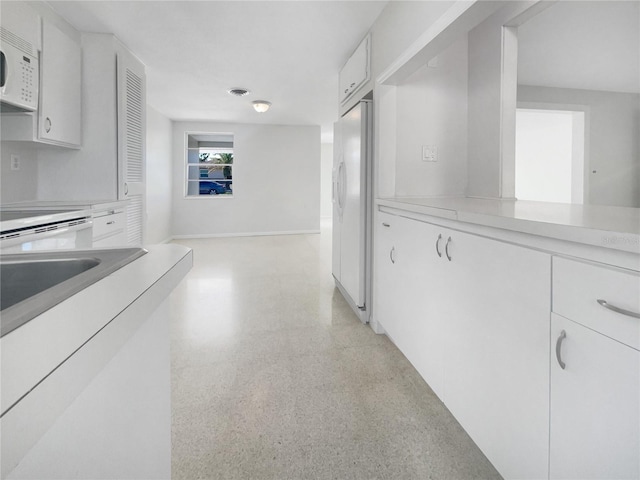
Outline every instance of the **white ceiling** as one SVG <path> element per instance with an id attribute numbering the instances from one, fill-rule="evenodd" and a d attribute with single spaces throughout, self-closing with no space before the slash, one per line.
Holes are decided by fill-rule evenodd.
<path id="1" fill-rule="evenodd" d="M 113 33 L 146 64 L 148 104 L 172 120 L 201 120 L 240 123 L 261 123 L 291 125 L 321 125 L 323 141 L 331 141 L 333 123 L 338 117 L 338 72 L 385 6 L 385 1 L 171 1 L 49 1 L 50 6 L 81 31 Z M 252 109 L 251 100 L 269 100 L 273 105 L 267 113 L 259 114 Z M 251 90 L 251 94 L 244 97 L 234 97 L 225 92 L 232 87 L 241 87 Z"/>
<path id="2" fill-rule="evenodd" d="M 518 28 L 518 83 L 554 87 L 640 93 L 640 2 L 636 1 L 559 1 Z"/>

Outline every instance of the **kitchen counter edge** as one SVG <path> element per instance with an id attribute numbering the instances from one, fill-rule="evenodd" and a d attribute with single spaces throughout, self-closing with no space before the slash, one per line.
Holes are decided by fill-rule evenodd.
<path id="1" fill-rule="evenodd" d="M 193 257 L 191 249 L 180 245 L 164 244 L 145 247 L 148 253 L 67 299 L 0 339 L 0 350 L 2 357 L 2 397 L 1 408 L 3 413 L 61 364 L 97 332 L 141 298 L 159 282 L 170 280 L 173 290 L 192 267 Z"/>
<path id="2" fill-rule="evenodd" d="M 376 199 L 376 204 L 381 207 L 387 207 L 413 213 L 516 232 L 636 254 L 640 254 L 640 209 L 628 207 L 594 206 L 512 200 L 482 199 L 463 197 L 396 197 Z"/>

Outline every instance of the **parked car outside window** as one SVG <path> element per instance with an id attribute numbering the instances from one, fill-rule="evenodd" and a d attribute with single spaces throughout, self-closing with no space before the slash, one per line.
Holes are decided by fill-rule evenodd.
<path id="1" fill-rule="evenodd" d="M 226 190 L 225 186 L 219 183 L 210 181 L 200 181 L 199 184 L 199 195 L 208 194 L 214 195 L 221 194 L 225 194 Z"/>

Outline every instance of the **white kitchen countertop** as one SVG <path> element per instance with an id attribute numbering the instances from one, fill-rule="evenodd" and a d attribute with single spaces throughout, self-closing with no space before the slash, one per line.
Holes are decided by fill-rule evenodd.
<path id="1" fill-rule="evenodd" d="M 516 200 L 484 199 L 461 197 L 395 197 L 377 199 L 376 204 L 382 206 L 469 223 L 586 244 L 634 253 L 640 253 L 640 208 L 565 204 Z"/>
<path id="2" fill-rule="evenodd" d="M 8 211 L 33 210 L 49 210 L 72 209 L 89 209 L 96 210 L 125 207 L 129 200 L 108 200 L 62 200 L 54 201 L 36 200 L 17 202 L 2 204 L 1 208 Z"/>
<path id="3" fill-rule="evenodd" d="M 146 304 L 159 296 L 165 298 L 177 285 L 192 266 L 192 251 L 186 247 L 172 244 L 148 246 L 148 253 L 58 304 L 0 339 L 1 365 L 1 411 L 4 412 L 22 397 L 27 394 L 42 380 L 72 355 L 107 324 L 126 311 L 135 316 L 135 311 L 141 310 L 140 304 L 144 304 L 147 309 L 156 307 Z"/>

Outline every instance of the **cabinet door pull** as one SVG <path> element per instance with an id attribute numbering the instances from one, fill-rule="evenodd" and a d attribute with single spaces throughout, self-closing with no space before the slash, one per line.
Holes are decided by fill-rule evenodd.
<path id="1" fill-rule="evenodd" d="M 46 133 L 48 133 L 50 132 L 52 127 L 52 123 L 49 117 L 46 117 L 45 122 L 45 129 Z"/>
<path id="2" fill-rule="evenodd" d="M 389 224 L 385 222 L 384 222 L 381 224 L 385 227 L 390 227 L 390 224 Z"/>
<path id="3" fill-rule="evenodd" d="M 389 254 L 391 262 L 394 264 L 395 264 L 395 247 L 392 247 L 391 251 L 390 249 L 390 254 Z"/>
<path id="4" fill-rule="evenodd" d="M 110 225 L 117 223 L 116 222 L 116 221 L 110 221 L 105 224 Z"/>
<path id="5" fill-rule="evenodd" d="M 449 262 L 450 261 L 452 260 L 452 258 L 449 253 L 449 245 L 452 239 L 450 238 L 452 237 L 448 237 L 445 247 L 445 254 Z"/>
<path id="6" fill-rule="evenodd" d="M 620 308 L 610 304 L 604 300 L 602 299 L 597 299 L 597 303 L 606 308 L 617 313 L 618 313 L 635 318 L 639 318 L 640 320 L 640 313 L 638 313 Z"/>
<path id="7" fill-rule="evenodd" d="M 561 350 L 563 341 L 566 337 L 566 331 L 562 330 L 557 340 L 556 345 L 556 356 L 559 366 L 564 370 L 566 366 L 565 362 L 562 361 L 561 354 Z"/>
<path id="8" fill-rule="evenodd" d="M 442 254 L 439 249 L 439 243 L 442 238 L 442 236 L 443 235 L 439 234 L 435 244 L 435 248 L 438 256 L 441 257 L 442 257 Z"/>

